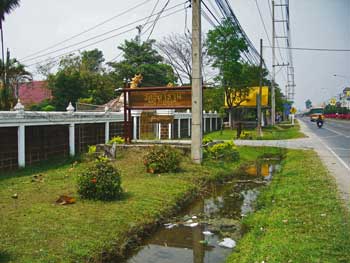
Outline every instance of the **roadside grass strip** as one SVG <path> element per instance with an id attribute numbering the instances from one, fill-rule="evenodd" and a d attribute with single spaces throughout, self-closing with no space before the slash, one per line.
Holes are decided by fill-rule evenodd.
<path id="1" fill-rule="evenodd" d="M 247 138 L 243 138 L 241 139 L 266 140 L 279 140 L 292 139 L 303 138 L 307 137 L 300 131 L 300 126 L 297 122 L 294 126 L 286 124 L 281 124 L 274 127 L 263 127 L 263 137 L 258 137 L 256 129 L 244 129 L 243 133 L 247 134 Z M 225 129 L 222 131 L 217 131 L 209 133 L 205 135 L 206 138 L 210 138 L 214 140 L 230 140 L 237 139 L 237 133 L 235 129 L 233 130 L 229 129 Z"/>
<path id="2" fill-rule="evenodd" d="M 123 200 L 108 202 L 83 200 L 76 194 L 76 178 L 86 167 L 86 163 L 70 161 L 46 163 L 42 165 L 8 173 L 1 172 L 0 179 L 0 262 L 99 262 L 104 257 L 122 255 L 130 245 L 137 245 L 140 236 L 177 211 L 190 199 L 196 194 L 205 183 L 211 180 L 219 180 L 233 175 L 233 171 L 242 163 L 255 161 L 261 154 L 280 153 L 281 149 L 271 148 L 257 148 L 239 147 L 241 161 L 236 163 L 226 163 L 218 161 L 207 161 L 201 166 L 192 164 L 187 156 L 183 157 L 181 169 L 178 173 L 158 174 L 147 174 L 142 158 L 146 150 L 136 149 L 124 150 L 115 163 L 122 173 L 122 186 L 125 192 Z M 69 205 L 59 205 L 54 203 L 60 195 L 68 195 L 76 198 L 76 203 Z"/>
<path id="3" fill-rule="evenodd" d="M 349 214 L 344 204 L 339 198 L 335 182 L 317 156 L 313 151 L 288 150 L 287 154 L 282 166 L 282 171 L 275 176 L 271 184 L 265 188 L 258 198 L 257 211 L 247 217 L 244 221 L 247 233 L 239 243 L 233 254 L 228 258 L 227 263 L 241 262 L 350 262 L 350 235 Z"/>

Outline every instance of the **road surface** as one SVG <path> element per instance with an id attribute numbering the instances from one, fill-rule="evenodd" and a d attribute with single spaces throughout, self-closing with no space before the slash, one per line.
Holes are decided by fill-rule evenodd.
<path id="1" fill-rule="evenodd" d="M 327 119 L 324 124 L 323 128 L 318 128 L 315 122 L 311 122 L 308 118 L 303 118 L 302 120 L 309 130 L 315 134 L 320 140 L 322 142 L 337 156 L 349 170 L 350 164 L 350 121 L 346 121 L 334 120 Z"/>

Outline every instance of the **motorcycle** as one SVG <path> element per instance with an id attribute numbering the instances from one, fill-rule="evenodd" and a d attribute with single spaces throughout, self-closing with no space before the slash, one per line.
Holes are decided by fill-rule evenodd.
<path id="1" fill-rule="evenodd" d="M 323 126 L 324 122 L 322 118 L 320 116 L 316 121 L 317 127 L 320 128 Z"/>

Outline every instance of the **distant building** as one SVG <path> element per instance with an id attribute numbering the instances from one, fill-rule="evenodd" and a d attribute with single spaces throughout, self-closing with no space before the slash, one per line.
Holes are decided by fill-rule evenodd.
<path id="1" fill-rule="evenodd" d="M 47 83 L 46 81 L 34 81 L 20 85 L 18 93 L 20 98 L 21 102 L 24 106 L 28 106 L 33 104 L 37 104 L 47 99 L 52 99 L 52 93 L 50 89 L 48 88 Z"/>

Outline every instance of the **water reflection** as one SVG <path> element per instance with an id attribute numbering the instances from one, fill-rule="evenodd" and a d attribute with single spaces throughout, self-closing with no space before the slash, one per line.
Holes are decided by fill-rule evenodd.
<path id="1" fill-rule="evenodd" d="M 221 247 L 217 244 L 225 237 L 229 237 L 235 240 L 239 239 L 241 232 L 239 223 L 239 219 L 243 216 L 253 211 L 253 205 L 259 193 L 258 188 L 264 184 L 259 184 L 252 182 L 248 182 L 254 180 L 267 181 L 271 179 L 273 173 L 279 166 L 258 162 L 257 165 L 244 168 L 244 173 L 239 175 L 239 181 L 235 181 L 221 185 L 212 185 L 209 189 L 209 193 L 203 197 L 195 201 L 181 214 L 169 222 L 177 225 L 168 229 L 166 225 L 162 227 L 148 239 L 144 241 L 144 245 L 126 262 L 141 263 L 199 263 L 224 262 L 226 257 L 233 251 L 227 248 Z M 185 222 L 197 222 L 199 226 L 191 227 Z M 213 233 L 212 235 L 204 235 L 203 231 L 209 231 Z M 244 183 L 242 179 L 247 179 Z"/>

